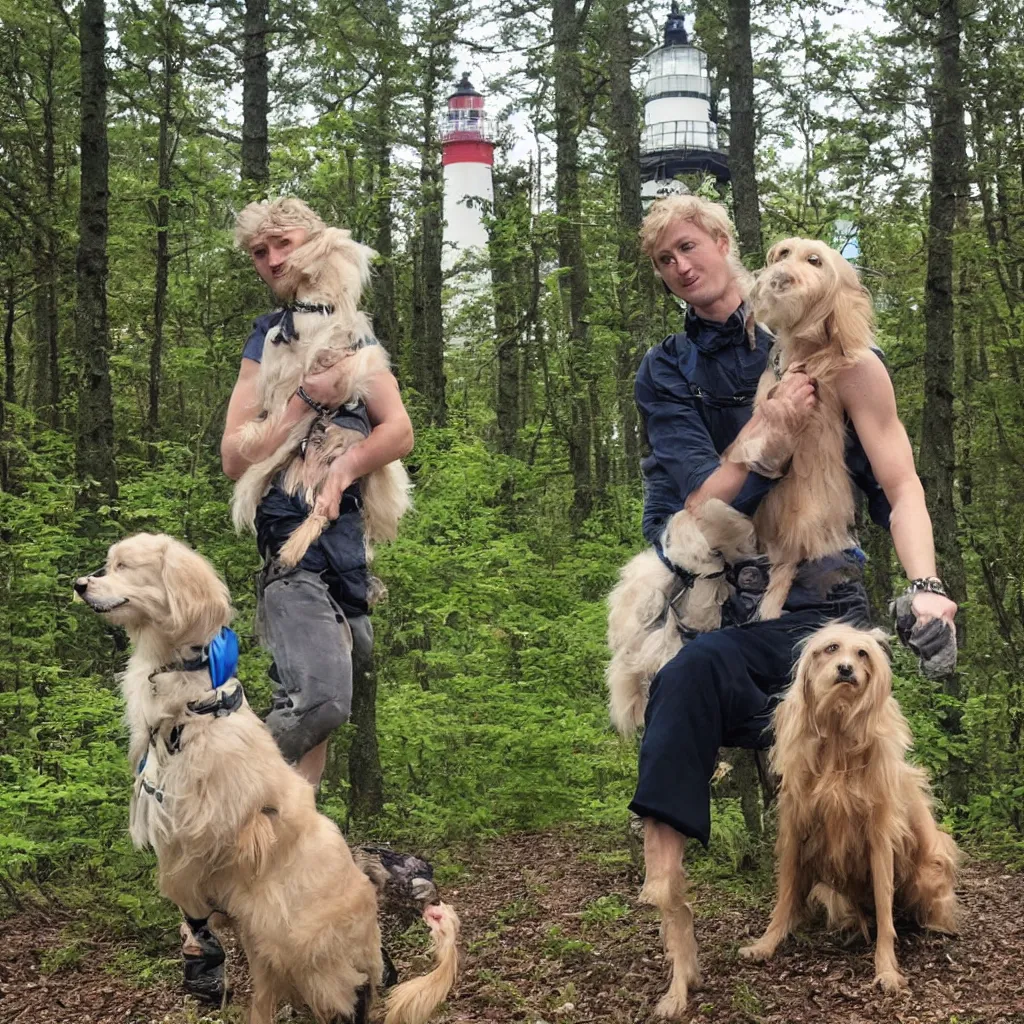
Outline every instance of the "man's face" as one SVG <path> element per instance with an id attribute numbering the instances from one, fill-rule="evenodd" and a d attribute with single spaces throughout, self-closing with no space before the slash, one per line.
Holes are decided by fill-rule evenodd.
<path id="1" fill-rule="evenodd" d="M 654 253 L 654 265 L 670 290 L 698 311 L 714 306 L 734 285 L 733 273 L 726 258 L 729 250 L 728 240 L 724 238 L 715 239 L 692 221 L 684 220 L 669 225 L 658 238 Z"/>
<path id="2" fill-rule="evenodd" d="M 305 241 L 308 233 L 305 228 L 296 227 L 282 230 L 276 233 L 258 236 L 251 244 L 250 253 L 255 269 L 263 281 L 277 294 L 285 274 L 285 264 L 291 253 Z"/>

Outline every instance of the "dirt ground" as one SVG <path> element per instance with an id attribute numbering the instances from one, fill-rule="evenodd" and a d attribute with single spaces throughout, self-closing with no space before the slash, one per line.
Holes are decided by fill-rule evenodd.
<path id="1" fill-rule="evenodd" d="M 654 913 L 636 903 L 640 877 L 624 846 L 607 837 L 578 831 L 515 836 L 489 843 L 461 859 L 467 868 L 457 881 L 442 886 L 444 897 L 458 908 L 463 923 L 461 976 L 438 1024 L 520 1021 L 530 1024 L 579 1024 L 647 1021 L 668 980 Z M 897 953 L 911 988 L 904 996 L 885 996 L 871 985 L 873 966 L 870 946 L 848 946 L 814 926 L 787 942 L 768 965 L 739 961 L 736 948 L 765 927 L 770 899 L 724 883 L 695 883 L 692 892 L 705 988 L 691 997 L 689 1021 L 722 1024 L 939 1024 L 1024 1024 L 1024 876 L 975 860 L 964 868 L 960 889 L 965 927 L 957 939 L 901 933 Z M 178 987 L 174 946 L 151 962 L 129 946 L 96 936 L 69 940 L 69 916 L 36 909 L 0 923 L 0 1024 L 195 1024 L 203 1020 L 240 1024 L 249 995 L 243 959 L 236 949 L 230 961 L 235 1000 L 226 1012 L 210 1012 L 183 998 Z M 421 947 L 426 931 L 418 925 L 403 936 L 390 938 L 389 946 L 403 976 L 424 970 Z M 305 1021 L 285 1009 L 280 1020 Z"/>

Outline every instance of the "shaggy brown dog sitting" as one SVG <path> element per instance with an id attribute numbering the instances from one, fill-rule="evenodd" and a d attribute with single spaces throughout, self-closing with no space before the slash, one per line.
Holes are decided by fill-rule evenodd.
<path id="1" fill-rule="evenodd" d="M 906 760 L 912 743 L 911 731 L 892 693 L 888 652 L 878 634 L 832 623 L 807 639 L 791 688 L 775 712 L 772 766 L 781 776 L 777 849 L 779 895 L 769 926 L 760 940 L 739 952 L 750 959 L 768 959 L 799 922 L 811 893 L 826 906 L 832 926 L 845 927 L 856 922 L 867 935 L 866 913 L 873 913 L 876 921 L 875 982 L 890 992 L 907 986 L 895 956 L 894 906 L 913 914 L 924 928 L 946 933 L 956 933 L 957 910 L 954 887 L 958 853 L 953 839 L 934 824 L 926 772 Z"/>
<path id="2" fill-rule="evenodd" d="M 108 622 L 125 628 L 135 646 L 122 680 L 130 732 L 130 760 L 138 768 L 131 809 L 131 834 L 137 846 L 151 846 L 158 856 L 160 889 L 199 927 L 216 909 L 228 915 L 237 929 L 249 963 L 254 987 L 249 1024 L 272 1024 L 278 1002 L 308 1005 L 318 1022 L 364 1020 L 383 973 L 376 889 L 357 864 L 336 825 L 316 810 L 313 788 L 284 760 L 268 730 L 247 705 L 239 681 L 232 676 L 215 689 L 204 651 L 232 618 L 228 591 L 206 560 L 170 536 L 140 534 L 111 546 L 104 571 L 77 580 L 74 591 Z M 458 919 L 451 907 L 437 902 L 423 912 L 437 947 L 437 968 L 392 990 L 388 998 L 386 1024 L 422 1024 L 446 996 L 456 976 Z"/>

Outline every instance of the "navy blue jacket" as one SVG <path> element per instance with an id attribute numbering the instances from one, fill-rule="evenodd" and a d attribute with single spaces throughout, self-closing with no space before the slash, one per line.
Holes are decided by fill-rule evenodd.
<path id="1" fill-rule="evenodd" d="M 755 348 L 750 348 L 742 306 L 723 324 L 704 320 L 689 309 L 683 333 L 671 335 L 646 353 L 636 376 L 635 397 L 642 421 L 647 453 L 641 462 L 645 495 L 642 534 L 651 543 L 658 541 L 666 519 L 684 506 L 686 499 L 720 466 L 720 457 L 750 418 L 759 378 L 766 367 L 772 339 L 761 327 L 755 329 Z M 866 495 L 872 519 L 888 529 L 890 506 L 873 475 L 867 458 L 851 424 L 847 431 L 846 464 L 855 482 Z M 732 504 L 740 511 L 751 516 L 774 482 L 752 472 Z"/>
<path id="2" fill-rule="evenodd" d="M 347 615 L 367 615 L 368 568 L 366 562 L 360 488 L 358 480 L 343 492 L 339 515 L 310 547 L 300 564 L 301 568 L 322 575 L 332 596 Z M 256 511 L 257 546 L 264 559 L 274 556 L 292 533 L 307 517 L 310 508 L 300 495 L 288 495 L 275 481 L 262 500 Z M 242 356 L 261 362 L 266 333 L 279 322 L 283 313 L 279 310 L 256 319 Z M 332 421 L 337 425 L 369 435 L 371 428 L 364 404 L 340 409 Z"/>

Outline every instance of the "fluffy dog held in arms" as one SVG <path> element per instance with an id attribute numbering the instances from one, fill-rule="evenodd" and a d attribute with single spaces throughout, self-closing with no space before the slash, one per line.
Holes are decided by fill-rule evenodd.
<path id="1" fill-rule="evenodd" d="M 210 649 L 233 617 L 228 591 L 207 561 L 171 536 L 140 534 L 111 546 L 104 570 L 77 579 L 74 592 L 100 616 L 127 631 L 134 648 L 121 681 L 130 733 L 129 755 L 137 773 L 131 804 L 131 834 L 136 845 L 153 847 L 158 859 L 160 892 L 181 907 L 194 934 L 204 935 L 210 915 L 223 912 L 238 930 L 254 982 L 249 1024 L 271 1024 L 279 1001 L 308 1006 L 319 1022 L 342 1020 L 365 1024 L 374 993 L 385 978 L 375 881 L 384 884 L 379 862 L 364 874 L 335 824 L 316 810 L 313 788 L 282 756 L 269 730 L 249 708 L 231 663 L 218 669 Z M 435 970 L 392 988 L 387 1001 L 387 1024 L 423 1024 L 449 992 L 457 972 L 458 917 L 450 906 L 435 901 L 422 910 L 435 946 Z"/>
<path id="2" fill-rule="evenodd" d="M 342 364 L 340 406 L 364 402 L 373 377 L 390 369 L 387 352 L 374 338 L 368 316 L 357 307 L 369 277 L 373 250 L 353 240 L 347 230 L 320 226 L 289 256 L 274 292 L 285 301 L 285 318 L 268 333 L 256 385 L 263 415 L 245 424 L 238 441 L 243 454 L 256 450 L 281 422 L 284 410 L 306 377 Z M 296 566 L 326 527 L 331 518 L 317 501 L 333 461 L 365 435 L 332 422 L 333 410 L 307 397 L 308 412 L 294 424 L 283 442 L 271 454 L 249 465 L 236 484 L 231 510 L 236 529 L 254 529 L 257 507 L 276 475 L 282 472 L 281 485 L 288 495 L 301 494 L 310 510 L 305 522 L 294 531 L 277 555 L 282 565 Z M 393 461 L 364 475 L 360 484 L 367 553 L 371 556 L 373 543 L 395 540 L 399 520 L 409 508 L 411 484 L 400 461 Z"/>

